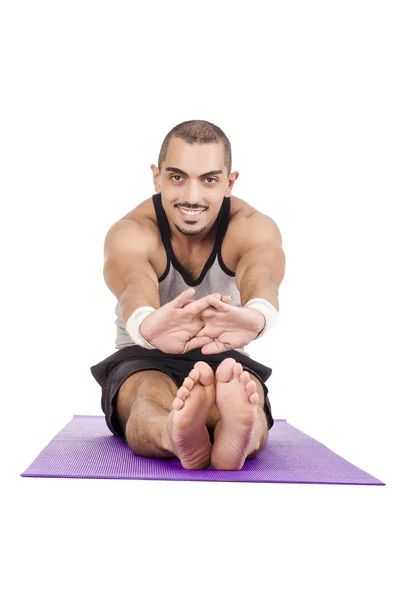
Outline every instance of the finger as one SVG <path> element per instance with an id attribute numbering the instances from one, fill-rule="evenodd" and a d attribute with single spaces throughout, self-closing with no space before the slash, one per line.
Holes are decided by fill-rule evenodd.
<path id="1" fill-rule="evenodd" d="M 199 318 L 204 321 L 206 320 L 204 319 L 209 319 L 214 318 L 217 314 L 218 311 L 213 307 L 207 307 L 200 313 Z"/>
<path id="2" fill-rule="evenodd" d="M 218 310 L 212 306 L 211 307 L 205 308 L 200 314 L 200 318 L 204 319 L 216 317 Z M 221 301 L 229 305 L 231 304 L 232 300 L 231 296 L 221 296 Z"/>
<path id="3" fill-rule="evenodd" d="M 220 354 L 220 353 L 225 351 L 226 350 L 220 348 L 221 345 L 217 345 L 212 339 L 211 342 L 205 345 L 201 348 L 201 352 L 206 355 L 209 354 Z"/>
<path id="4" fill-rule="evenodd" d="M 230 343 L 226 342 L 222 342 L 217 338 L 212 338 L 211 343 L 207 344 L 206 346 L 202 348 L 203 353 L 206 354 L 218 354 L 224 352 L 230 351 L 234 349 Z"/>
<path id="5" fill-rule="evenodd" d="M 206 296 L 201 299 L 197 300 L 190 298 L 189 299 L 185 301 L 185 305 L 192 303 L 200 303 L 208 297 L 210 297 L 209 296 L 218 298 L 220 301 L 221 297 L 221 294 L 219 293 L 215 293 Z"/>
<path id="6" fill-rule="evenodd" d="M 172 302 L 176 308 L 182 308 L 186 303 L 195 293 L 195 288 L 188 288 L 185 290 L 174 299 L 173 298 Z"/>
<path id="7" fill-rule="evenodd" d="M 214 296 L 209 295 L 189 304 L 187 307 L 190 312 L 195 316 L 199 315 L 202 311 L 210 306 L 212 301 L 220 302 L 224 306 L 228 306 L 218 298 Z M 217 295 L 220 296 L 220 294 Z"/>
<path id="8" fill-rule="evenodd" d="M 206 336 L 202 337 L 197 337 L 197 336 L 189 340 L 188 349 L 188 350 L 192 350 L 194 349 L 201 348 L 207 344 L 209 344 L 213 341 L 211 337 Z"/>
<path id="9" fill-rule="evenodd" d="M 213 306 L 213 307 L 222 312 L 226 312 L 230 309 L 230 305 L 226 303 L 219 299 L 212 296 L 208 296 L 206 299 L 209 305 Z"/>

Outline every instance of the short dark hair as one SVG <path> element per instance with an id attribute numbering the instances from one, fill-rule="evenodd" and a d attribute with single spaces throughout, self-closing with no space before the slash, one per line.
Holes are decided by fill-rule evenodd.
<path id="1" fill-rule="evenodd" d="M 225 160 L 225 165 L 228 171 L 229 176 L 232 166 L 232 158 L 230 141 L 222 130 L 214 124 L 204 120 L 190 120 L 180 123 L 171 129 L 164 139 L 160 151 L 158 159 L 158 169 L 161 170 L 162 165 L 166 157 L 169 144 L 172 137 L 179 137 L 191 144 L 196 143 L 203 144 L 207 143 L 222 142 L 224 146 Z"/>

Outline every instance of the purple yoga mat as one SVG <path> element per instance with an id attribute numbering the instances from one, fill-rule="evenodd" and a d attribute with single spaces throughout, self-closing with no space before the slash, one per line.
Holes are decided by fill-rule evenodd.
<path id="1" fill-rule="evenodd" d="M 281 483 L 363 484 L 368 485 L 385 485 L 384 483 L 348 462 L 319 442 L 292 426 L 285 419 L 275 419 L 266 444 L 261 453 L 255 458 L 247 460 L 240 471 L 223 471 L 210 468 L 203 470 L 185 470 L 177 458 L 165 459 L 153 459 L 135 455 L 124 441 L 112 434 L 107 427 L 104 416 L 74 415 L 72 420 L 53 438 L 21 476 L 26 477 L 95 478 L 172 480 L 230 481 Z"/>

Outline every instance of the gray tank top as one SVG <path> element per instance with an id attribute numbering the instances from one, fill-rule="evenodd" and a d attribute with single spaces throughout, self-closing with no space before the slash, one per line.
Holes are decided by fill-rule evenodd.
<path id="1" fill-rule="evenodd" d="M 224 295 L 230 295 L 232 299 L 231 305 L 241 306 L 240 294 L 235 282 L 235 273 L 229 270 L 223 262 L 221 254 L 221 247 L 229 223 L 230 213 L 230 197 L 224 197 L 222 204 L 215 223 L 216 237 L 213 249 L 199 277 L 195 280 L 187 273 L 174 254 L 171 242 L 171 232 L 167 217 L 162 204 L 161 192 L 152 196 L 158 226 L 160 230 L 162 242 L 167 255 L 167 265 L 164 273 L 158 279 L 159 285 L 160 307 L 169 302 L 189 287 L 194 287 L 196 291 L 192 299 L 196 300 L 213 293 L 218 292 Z M 123 322 L 121 305 L 118 301 L 115 308 L 116 317 L 115 323 L 117 327 L 115 348 L 119 349 L 129 346 L 135 345 L 127 331 Z M 251 356 L 243 347 L 235 349 L 249 357 Z"/>

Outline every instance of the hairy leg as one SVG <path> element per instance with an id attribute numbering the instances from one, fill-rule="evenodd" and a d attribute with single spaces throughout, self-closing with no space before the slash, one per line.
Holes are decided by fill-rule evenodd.
<path id="1" fill-rule="evenodd" d="M 166 419 L 172 409 L 172 404 L 178 388 L 175 383 L 168 375 L 156 370 L 146 370 L 135 373 L 126 379 L 119 390 L 116 404 L 116 408 L 119 419 L 125 433 L 127 443 L 133 452 L 139 455 L 155 458 L 166 458 L 176 456 L 166 446 L 165 440 L 166 434 Z"/>
<path id="2" fill-rule="evenodd" d="M 209 466 L 212 447 L 206 425 L 210 408 L 215 401 L 214 373 L 208 364 L 198 361 L 190 372 L 179 389 L 168 376 L 161 372 L 150 370 L 142 372 L 141 378 L 131 376 L 120 389 L 117 404 L 117 412 L 125 432 L 127 442 L 134 453 L 143 456 L 157 458 L 178 457 L 185 469 L 203 469 Z"/>

